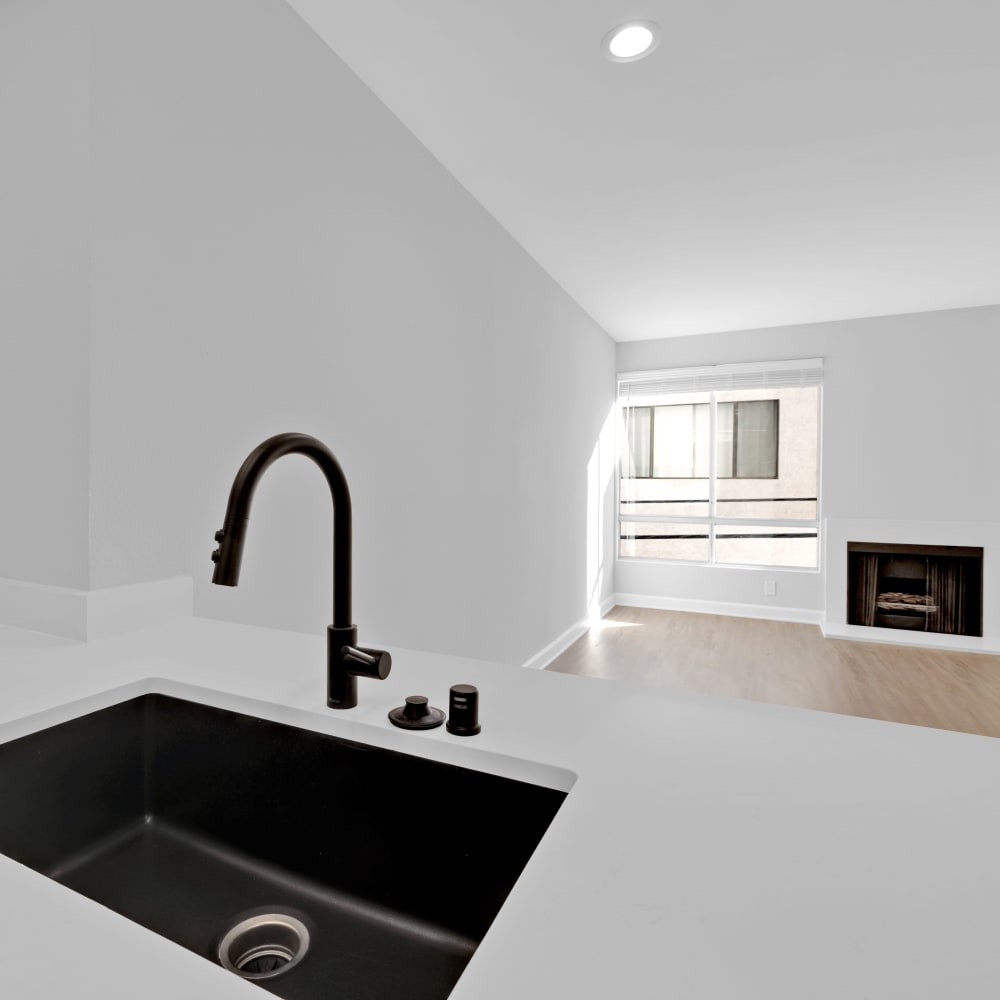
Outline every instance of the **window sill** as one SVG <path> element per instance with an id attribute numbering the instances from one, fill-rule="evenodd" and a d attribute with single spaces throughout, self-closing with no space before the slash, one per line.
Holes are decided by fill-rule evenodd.
<path id="1" fill-rule="evenodd" d="M 631 557 L 626 557 L 615 555 L 615 562 L 632 565 L 674 566 L 751 571 L 765 571 L 769 573 L 819 574 L 822 569 L 821 565 L 814 567 L 801 567 L 746 564 L 715 563 L 687 560 L 677 560 Z"/>

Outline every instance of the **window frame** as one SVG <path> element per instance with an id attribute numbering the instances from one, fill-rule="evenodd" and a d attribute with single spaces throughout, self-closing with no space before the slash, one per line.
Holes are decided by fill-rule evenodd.
<path id="1" fill-rule="evenodd" d="M 616 520 L 615 560 L 621 562 L 752 570 L 773 572 L 819 574 L 823 567 L 822 496 L 823 432 L 823 387 L 821 381 L 811 386 L 817 389 L 817 425 L 816 516 L 812 519 L 727 518 L 718 514 L 720 500 L 717 495 L 717 438 L 716 429 L 718 393 L 733 391 L 727 388 L 699 390 L 710 393 L 709 495 L 707 501 L 691 501 L 700 503 L 707 502 L 709 512 L 706 516 L 622 514 L 622 410 L 630 406 L 674 405 L 667 403 L 629 403 L 618 396 L 616 403 L 618 435 L 616 447 L 616 481 L 615 486 Z M 771 564 L 722 562 L 717 559 L 717 527 L 799 528 L 815 530 L 817 557 L 815 566 L 786 566 Z M 621 555 L 622 522 L 703 526 L 709 536 L 709 556 L 707 560 L 689 560 L 650 556 Z M 757 386 L 747 383 L 740 387 L 749 391 L 761 391 L 770 387 L 763 383 Z M 778 477 L 754 477 L 762 479 L 780 478 L 780 424 L 778 424 Z M 688 477 L 649 477 L 632 477 L 634 479 L 683 479 Z M 751 477 L 723 478 L 727 483 Z M 652 446 L 649 465 L 652 472 Z M 675 393 L 664 393 L 665 398 Z M 706 477 L 689 477 L 700 480 Z"/>

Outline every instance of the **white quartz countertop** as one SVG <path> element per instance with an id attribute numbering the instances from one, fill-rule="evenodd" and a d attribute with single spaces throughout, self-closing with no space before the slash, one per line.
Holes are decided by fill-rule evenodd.
<path id="1" fill-rule="evenodd" d="M 559 998 L 834 1000 L 997 997 L 1000 979 L 1000 743 L 992 739 L 733 700 L 702 697 L 396 649 L 387 681 L 359 680 L 360 707 L 342 714 L 325 708 L 325 638 L 194 619 L 85 645 L 0 628 L 0 740 L 58 721 L 61 706 L 124 685 L 148 691 L 195 684 L 210 703 L 253 710 L 248 698 L 277 718 L 416 754 L 528 777 L 537 772 L 572 785 L 567 799 L 452 994 L 453 1000 L 549 1000 Z M 0 936 L 8 960 L 0 977 L 0 997 L 25 1000 L 71 997 L 111 1000 L 246 1000 L 267 995 L 203 959 L 6 858 L 0 856 Z M 446 709 L 448 687 L 463 681 L 480 687 L 482 734 L 466 740 L 438 729 L 414 734 L 392 728 L 385 714 L 412 693 Z"/>

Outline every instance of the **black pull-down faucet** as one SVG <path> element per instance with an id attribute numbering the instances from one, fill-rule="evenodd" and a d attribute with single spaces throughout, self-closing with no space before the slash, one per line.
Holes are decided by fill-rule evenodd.
<path id="1" fill-rule="evenodd" d="M 336 458 L 324 444 L 312 436 L 296 433 L 284 433 L 269 438 L 252 451 L 238 471 L 230 492 L 223 528 L 214 535 L 219 546 L 211 555 L 215 564 L 213 583 L 228 586 L 237 586 L 252 497 L 262 474 L 276 459 L 295 452 L 309 457 L 320 467 L 329 485 L 333 502 L 333 621 L 327 630 L 328 707 L 336 709 L 348 709 L 357 705 L 357 676 L 385 679 L 392 668 L 389 652 L 357 646 L 357 629 L 351 620 L 351 565 L 352 519 L 350 494 L 345 476 Z"/>

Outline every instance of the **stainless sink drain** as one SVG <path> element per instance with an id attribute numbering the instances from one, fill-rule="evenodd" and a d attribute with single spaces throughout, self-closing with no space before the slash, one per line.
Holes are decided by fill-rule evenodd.
<path id="1" fill-rule="evenodd" d="M 271 913 L 251 917 L 235 925 L 225 934 L 219 947 L 219 960 L 223 967 L 247 980 L 264 980 L 283 974 L 300 962 L 307 952 L 310 940 L 308 930 L 300 920 L 288 914 Z"/>

